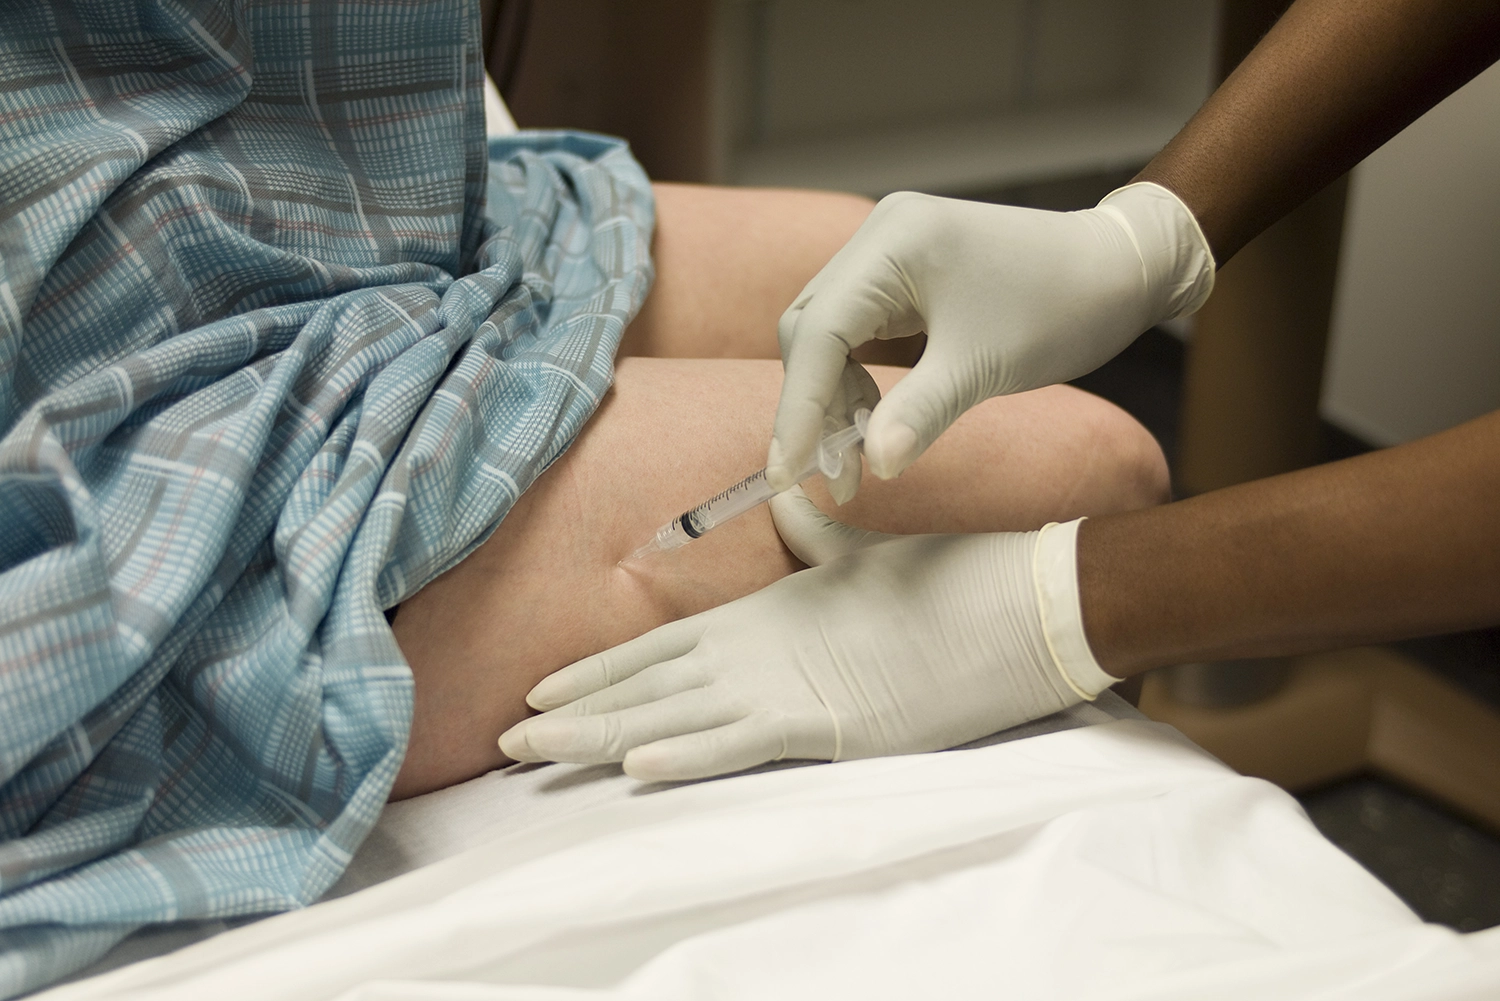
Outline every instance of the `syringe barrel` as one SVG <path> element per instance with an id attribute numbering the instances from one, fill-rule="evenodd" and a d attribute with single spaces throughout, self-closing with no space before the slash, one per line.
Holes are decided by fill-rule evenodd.
<path id="1" fill-rule="evenodd" d="M 669 551 L 682 546 L 724 523 L 769 500 L 777 492 L 769 486 L 764 468 L 679 516 L 658 531 L 652 541 L 628 557 L 627 561 L 655 552 Z M 815 455 L 795 479 L 800 483 L 821 471 L 831 478 L 838 475 L 848 450 L 862 442 L 870 412 L 862 409 L 856 412 L 854 425 L 829 433 L 821 441 Z"/>
<path id="2" fill-rule="evenodd" d="M 766 481 L 763 469 L 730 487 L 682 515 L 678 520 L 685 532 L 695 538 L 770 499 L 775 493 Z"/>

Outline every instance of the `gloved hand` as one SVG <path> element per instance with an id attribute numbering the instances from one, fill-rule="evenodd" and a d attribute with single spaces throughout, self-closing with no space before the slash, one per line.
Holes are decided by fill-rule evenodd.
<path id="1" fill-rule="evenodd" d="M 772 500 L 773 517 L 787 545 L 811 567 L 737 601 L 666 626 L 556 672 L 534 687 L 527 702 L 546 713 L 519 723 L 500 738 L 501 752 L 518 761 L 623 762 L 626 773 L 648 782 L 706 777 L 785 758 L 836 760 L 945 749 L 1092 698 L 1115 680 L 1098 667 L 1083 635 L 1076 579 L 1076 522 L 1027 533 L 889 536 L 849 528 L 826 517 L 797 489 Z"/>
<path id="2" fill-rule="evenodd" d="M 777 490 L 789 488 L 794 471 L 805 465 L 829 415 L 845 426 L 855 406 L 871 406 L 869 375 L 847 355 L 870 339 L 905 337 L 925 330 L 928 342 L 920 362 L 873 410 L 864 450 L 872 472 L 887 479 L 900 473 L 965 410 L 992 396 L 1028 390 L 1078 377 L 1110 359 L 1154 323 L 1197 310 L 1212 290 L 1215 261 L 1192 212 L 1171 192 L 1153 183 L 1135 183 L 1111 193 L 1090 211 L 1050 212 L 898 192 L 882 200 L 859 230 L 807 286 L 781 318 L 778 330 L 786 373 L 768 457 L 767 479 Z M 854 495 L 857 479 L 832 492 L 841 503 Z"/>

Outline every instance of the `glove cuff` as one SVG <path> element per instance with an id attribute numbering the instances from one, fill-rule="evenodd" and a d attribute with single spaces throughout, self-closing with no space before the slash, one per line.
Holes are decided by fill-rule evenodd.
<path id="1" fill-rule="evenodd" d="M 1101 200 L 1097 207 L 1123 225 L 1140 257 L 1146 286 L 1156 308 L 1156 322 L 1190 314 L 1198 310 L 1214 289 L 1215 263 L 1210 246 L 1191 210 L 1169 189 L 1151 182 L 1136 182 L 1115 190 Z"/>
<path id="2" fill-rule="evenodd" d="M 1097 663 L 1084 633 L 1077 577 L 1076 542 L 1078 530 L 1084 518 L 1066 524 L 1048 523 L 1036 536 L 1033 565 L 1033 577 L 1046 645 L 1056 667 L 1069 686 L 1083 699 L 1092 700 L 1102 691 L 1121 680 L 1106 673 Z"/>

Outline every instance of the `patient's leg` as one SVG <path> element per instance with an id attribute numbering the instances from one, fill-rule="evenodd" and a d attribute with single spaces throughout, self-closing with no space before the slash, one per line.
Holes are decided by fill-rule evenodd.
<path id="1" fill-rule="evenodd" d="M 875 203 L 861 196 L 827 192 L 660 183 L 654 184 L 658 221 L 651 250 L 658 276 L 643 309 L 625 332 L 619 355 L 688 358 L 780 358 L 776 322 L 805 285 L 855 232 Z M 913 365 L 921 346 L 921 337 L 872 342 L 857 349 L 854 357 L 867 364 Z"/>
<path id="2" fill-rule="evenodd" d="M 622 360 L 614 389 L 573 446 L 525 493 L 490 539 L 464 561 L 401 605 L 393 628 L 417 681 L 410 749 L 392 796 L 405 797 L 461 781 L 504 763 L 495 744 L 499 734 L 528 713 L 523 697 L 546 673 L 674 619 L 711 608 L 764 586 L 800 567 L 780 542 L 764 506 L 680 551 L 623 568 L 616 563 L 673 516 L 763 465 L 782 374 L 777 362 L 639 359 Z M 979 531 L 1036 528 L 1047 521 L 1144 506 L 1165 500 L 1168 474 L 1160 450 L 1144 429 L 1110 404 L 1066 386 L 988 401 L 967 414 L 897 481 L 881 482 L 867 475 L 859 496 L 836 515 L 859 526 L 895 532 Z M 903 371 L 877 368 L 872 371 L 885 391 Z M 815 488 L 809 491 L 828 510 L 832 503 Z"/>

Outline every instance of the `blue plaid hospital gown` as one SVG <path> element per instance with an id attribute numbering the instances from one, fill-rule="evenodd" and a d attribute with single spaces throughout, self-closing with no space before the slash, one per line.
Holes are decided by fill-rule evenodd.
<path id="1" fill-rule="evenodd" d="M 411 709 L 411 678 L 382 613 L 475 548 L 594 411 L 611 378 L 614 348 L 649 287 L 653 206 L 646 178 L 620 142 L 570 133 L 530 133 L 485 145 L 478 12 L 468 0 L 0 0 L 0 997 L 37 987 L 87 963 L 141 924 L 275 911 L 314 901 L 339 875 L 380 811 L 404 752 Z"/>

